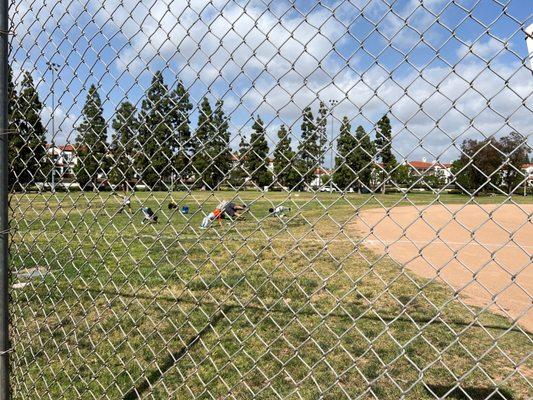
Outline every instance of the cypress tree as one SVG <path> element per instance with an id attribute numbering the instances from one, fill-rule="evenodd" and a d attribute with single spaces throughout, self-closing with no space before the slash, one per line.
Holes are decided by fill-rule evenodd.
<path id="1" fill-rule="evenodd" d="M 318 144 L 318 151 L 317 155 L 319 159 L 319 165 L 324 165 L 326 148 L 327 142 L 328 141 L 327 134 L 327 124 L 328 110 L 323 102 L 321 101 L 319 106 L 318 115 L 316 119 L 316 128 Z"/>
<path id="2" fill-rule="evenodd" d="M 21 116 L 20 135 L 25 138 L 28 155 L 26 159 L 26 168 L 27 182 L 44 181 L 49 174 L 52 166 L 46 156 L 46 131 L 41 119 L 41 114 L 43 109 L 43 105 L 40 100 L 30 73 L 26 72 L 22 81 L 19 99 L 19 105 Z"/>
<path id="3" fill-rule="evenodd" d="M 139 126 L 135 108 L 132 103 L 126 101 L 121 103 L 116 113 L 115 118 L 112 124 L 114 131 L 111 144 L 111 151 L 113 158 L 113 165 L 110 172 L 110 179 L 112 183 L 119 185 L 123 185 L 124 188 L 128 187 L 128 182 L 132 180 L 135 176 L 134 158 L 135 156 L 135 141 Z"/>
<path id="4" fill-rule="evenodd" d="M 194 172 L 196 176 L 196 182 L 203 187 L 213 187 L 213 182 L 214 158 L 215 152 L 212 147 L 214 143 L 212 141 L 215 135 L 215 128 L 213 118 L 213 112 L 211 106 L 207 97 L 204 97 L 202 101 L 198 119 L 197 127 L 194 139 L 194 151 L 193 162 Z"/>
<path id="5" fill-rule="evenodd" d="M 193 148 L 193 143 L 191 138 L 190 121 L 190 113 L 193 108 L 188 91 L 181 80 L 179 80 L 176 89 L 171 92 L 170 99 L 171 110 L 169 115 L 171 123 L 174 141 L 171 145 L 174 157 L 173 165 L 177 173 L 182 179 L 187 178 L 190 174 L 191 167 L 190 165 Z"/>
<path id="6" fill-rule="evenodd" d="M 152 188 L 156 188 L 161 187 L 164 183 L 169 181 L 172 173 L 171 164 L 173 160 L 172 145 L 173 147 L 172 126 L 170 111 L 171 112 L 168 89 L 164 82 L 162 73 L 158 71 L 154 75 L 142 104 L 139 121 L 140 121 L 138 140 L 139 142 L 139 151 L 136 157 L 137 170 L 141 177 L 142 182 Z"/>
<path id="7" fill-rule="evenodd" d="M 249 148 L 249 144 L 246 142 L 245 137 L 241 137 L 241 140 L 239 144 L 238 159 L 235 165 L 231 171 L 230 178 L 230 182 L 233 187 L 238 189 L 245 184 L 248 174 L 245 169 L 245 163 Z"/>
<path id="8" fill-rule="evenodd" d="M 383 165 L 381 172 L 381 185 L 382 193 L 385 193 L 387 180 L 388 182 L 391 178 L 391 173 L 397 163 L 394 155 L 392 151 L 392 137 L 391 130 L 392 132 L 390 121 L 386 113 L 380 120 L 377 125 L 375 145 L 378 155 L 380 158 Z"/>
<path id="9" fill-rule="evenodd" d="M 333 180 L 336 186 L 343 190 L 347 189 L 354 184 L 357 179 L 357 155 L 355 150 L 357 145 L 357 142 L 351 132 L 351 125 L 347 116 L 345 116 L 342 121 L 340 132 L 337 142 L 337 155 L 335 158 L 335 170 L 333 176 Z"/>
<path id="10" fill-rule="evenodd" d="M 317 132 L 312 112 L 310 107 L 306 107 L 303 112 L 301 130 L 301 140 L 298 147 L 298 155 L 300 172 L 305 184 L 309 184 L 313 179 L 315 174 L 315 170 L 320 164 L 320 150 Z"/>
<path id="11" fill-rule="evenodd" d="M 224 112 L 222 100 L 218 100 L 215 106 L 215 110 L 213 116 L 213 132 L 214 136 L 211 141 L 212 157 L 214 161 L 213 166 L 213 174 L 212 178 L 214 187 L 219 187 L 222 182 L 227 179 L 232 163 L 230 146 L 229 145 L 230 138 L 229 125 L 229 121 Z"/>
<path id="12" fill-rule="evenodd" d="M 24 180 L 25 160 L 24 150 L 25 148 L 25 138 L 19 134 L 19 128 L 21 124 L 21 119 L 18 95 L 13 80 L 12 69 L 9 66 L 8 73 L 8 131 L 10 132 L 9 145 L 9 184 L 10 188 L 20 188 Z"/>
<path id="13" fill-rule="evenodd" d="M 355 141 L 354 159 L 356 162 L 352 169 L 356 172 L 359 192 L 364 187 L 368 188 L 370 187 L 372 171 L 372 163 L 374 152 L 374 146 L 369 136 L 361 125 L 356 128 Z"/>
<path id="14" fill-rule="evenodd" d="M 286 128 L 283 124 L 277 134 L 279 140 L 274 151 L 274 166 L 275 180 L 281 185 L 292 189 L 293 188 L 298 185 L 301 178 L 299 174 L 295 152 L 291 149 L 291 141 Z"/>
<path id="15" fill-rule="evenodd" d="M 95 85 L 91 85 L 89 89 L 85 104 L 82 111 L 82 123 L 77 127 L 78 135 L 76 141 L 78 145 L 78 162 L 75 169 L 76 177 L 81 187 L 85 188 L 90 181 L 95 188 L 99 173 L 105 173 L 105 158 L 107 155 L 107 125 L 103 113 L 103 109 L 101 100 Z"/>
<path id="16" fill-rule="evenodd" d="M 258 116 L 252 127 L 253 131 L 251 135 L 249 149 L 245 162 L 245 169 L 250 174 L 252 182 L 260 188 L 270 185 L 272 182 L 272 177 L 270 172 L 267 167 L 269 150 L 263 122 L 259 116 Z"/>
<path id="17" fill-rule="evenodd" d="M 21 84 L 20 94 L 17 96 L 10 72 L 8 86 L 9 98 L 8 113 L 10 120 L 9 128 L 15 133 L 10 136 L 9 152 L 11 157 L 10 181 L 20 187 L 35 182 L 44 182 L 51 171 L 52 164 L 46 156 L 46 131 L 41 119 L 43 107 L 36 90 L 32 76 L 29 72 L 25 72 Z"/>

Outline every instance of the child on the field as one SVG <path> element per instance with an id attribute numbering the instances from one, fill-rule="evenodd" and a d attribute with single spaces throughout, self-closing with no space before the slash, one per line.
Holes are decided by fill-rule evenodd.
<path id="1" fill-rule="evenodd" d="M 150 207 L 144 207 L 140 210 L 142 210 L 144 217 L 142 222 L 143 224 L 148 223 L 157 223 L 158 218 L 155 214 Z"/>
<path id="2" fill-rule="evenodd" d="M 219 208 L 222 212 L 222 218 L 227 217 L 232 220 L 240 219 L 241 220 L 246 220 L 242 213 L 247 210 L 247 206 L 243 204 L 236 204 L 233 202 L 229 202 L 223 201 L 219 206 Z"/>
<path id="3" fill-rule="evenodd" d="M 201 225 L 200 226 L 201 229 L 207 229 L 215 219 L 218 220 L 219 224 L 222 225 L 221 218 L 222 220 L 222 211 L 218 208 L 216 208 L 213 212 L 209 213 L 202 221 Z"/>
<path id="4" fill-rule="evenodd" d="M 269 209 L 269 213 L 274 216 L 282 217 L 285 216 L 285 212 L 287 212 L 291 211 L 291 208 L 289 207 L 281 206 L 277 206 L 277 207 Z"/>
<path id="5" fill-rule="evenodd" d="M 122 213 L 122 211 L 126 210 L 130 213 L 132 212 L 131 207 L 131 200 L 129 196 L 124 196 L 123 199 L 122 203 L 118 211 L 118 213 Z"/>

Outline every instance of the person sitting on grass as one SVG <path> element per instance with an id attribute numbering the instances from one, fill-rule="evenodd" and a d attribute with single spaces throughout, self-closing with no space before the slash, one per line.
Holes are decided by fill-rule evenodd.
<path id="1" fill-rule="evenodd" d="M 150 207 L 144 207 L 141 209 L 144 217 L 142 221 L 143 224 L 148 223 L 157 223 L 158 219 L 157 215 L 155 215 L 155 214 Z"/>
<path id="2" fill-rule="evenodd" d="M 289 207 L 282 206 L 278 206 L 274 208 L 269 208 L 269 213 L 273 216 L 283 217 L 285 216 L 285 212 L 287 212 L 291 211 L 291 208 Z"/>

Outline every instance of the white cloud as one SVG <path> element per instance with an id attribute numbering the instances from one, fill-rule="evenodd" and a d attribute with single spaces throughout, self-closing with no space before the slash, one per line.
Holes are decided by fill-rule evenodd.
<path id="1" fill-rule="evenodd" d="M 60 144 L 73 143 L 76 138 L 76 134 L 75 127 L 78 123 L 78 117 L 73 114 L 67 114 L 62 107 L 56 107 L 53 111 L 52 108 L 47 106 L 43 110 L 41 116 L 44 125 L 47 131 L 47 140 L 50 142 L 54 141 L 55 143 Z"/>
<path id="2" fill-rule="evenodd" d="M 394 132 L 398 135 L 394 145 L 400 154 L 431 152 L 437 154 L 443 153 L 455 137 L 482 133 L 486 135 L 507 133 L 513 129 L 526 134 L 531 126 L 531 117 L 533 84 L 531 72 L 517 62 L 510 62 L 499 56 L 487 64 L 468 52 L 487 60 L 508 52 L 501 41 L 486 36 L 467 46 L 455 43 L 451 53 L 464 59 L 452 67 L 444 63 L 427 66 L 420 72 L 404 61 L 402 73 L 392 72 L 385 54 L 373 60 L 378 62 L 364 71 L 358 65 L 359 57 L 370 57 L 357 49 L 358 20 L 364 19 L 375 22 L 379 31 L 386 37 L 380 45 L 392 45 L 404 53 L 420 40 L 420 33 L 428 29 L 448 2 L 440 0 L 397 2 L 392 10 L 381 1 L 356 0 L 331 4 L 329 8 L 318 6 L 307 14 L 294 11 L 288 2 L 279 1 L 271 3 L 253 0 L 245 3 L 221 0 L 197 0 L 192 2 L 165 0 L 126 1 L 112 0 L 101 2 L 89 1 L 87 12 L 94 20 L 85 28 L 124 42 L 124 46 L 110 49 L 111 53 L 99 61 L 112 69 L 107 74 L 127 74 L 136 80 L 143 74 L 167 66 L 184 80 L 199 87 L 193 95 L 195 102 L 209 89 L 215 97 L 224 94 L 226 112 L 236 114 L 262 113 L 277 119 L 273 128 L 282 123 L 296 127 L 302 109 L 311 104 L 317 109 L 319 100 L 340 100 L 333 113 L 337 121 L 347 114 L 370 124 L 390 109 L 393 115 Z M 80 11 L 78 2 L 54 6 L 50 2 L 22 0 L 17 16 L 19 29 L 27 29 L 31 34 L 22 36 L 34 39 L 57 22 L 54 18 L 47 19 L 45 29 L 35 23 L 35 16 L 70 14 L 70 18 L 59 21 L 60 31 L 66 32 L 67 26 Z M 76 118 L 71 112 L 60 111 L 55 118 L 71 128 Z M 46 48 L 39 40 L 19 42 L 21 50 Z M 363 50 L 375 44 L 373 38 L 362 44 Z M 83 48 L 74 48 L 76 40 L 69 40 L 76 53 L 83 54 Z M 424 38 L 429 39 L 435 32 L 425 32 Z M 239 123 L 248 118 L 241 114 Z M 446 154 L 447 160 L 455 156 Z"/>
<path id="3" fill-rule="evenodd" d="M 493 37 L 490 37 L 485 40 L 481 39 L 473 43 L 468 43 L 468 46 L 462 43 L 457 50 L 458 56 L 462 58 L 469 55 L 475 55 L 487 61 L 497 56 L 506 47 L 502 41 L 498 40 Z"/>

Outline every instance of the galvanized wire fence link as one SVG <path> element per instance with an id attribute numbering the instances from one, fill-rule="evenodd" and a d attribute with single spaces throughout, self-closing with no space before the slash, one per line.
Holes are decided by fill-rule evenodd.
<path id="1" fill-rule="evenodd" d="M 527 41 L 531 13 L 524 1 L 419 1 L 361 0 L 331 1 L 124 1 L 11 0 L 8 25 L 0 27 L 4 45 L 11 47 L 3 79 L 1 114 L 0 150 L 9 150 L 9 168 L 0 163 L 4 195 L 9 190 L 9 223 L 0 227 L 9 240 L 10 344 L 4 328 L 0 337 L 0 369 L 5 372 L 10 357 L 10 386 L 2 372 L 1 398 L 213 398 L 381 398 L 531 398 L 533 394 L 532 327 L 532 204 L 533 166 L 530 162 L 533 83 Z M 7 255 L 0 252 L 2 279 L 7 280 Z"/>

